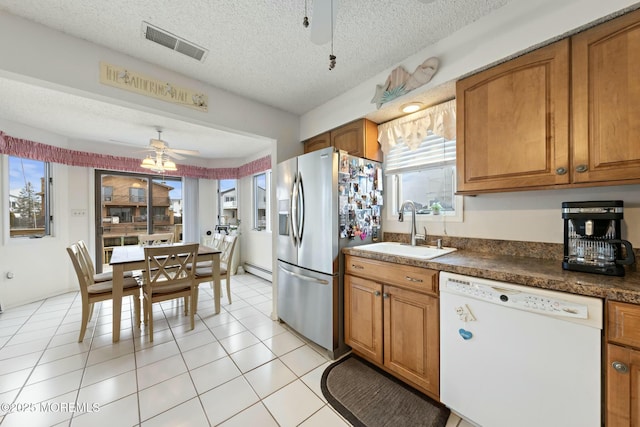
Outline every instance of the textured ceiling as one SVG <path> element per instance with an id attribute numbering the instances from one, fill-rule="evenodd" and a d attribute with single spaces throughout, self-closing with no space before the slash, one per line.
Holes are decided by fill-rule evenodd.
<path id="1" fill-rule="evenodd" d="M 506 4 L 510 0 L 437 0 L 429 4 L 418 0 L 339 0 L 333 43 L 337 64 L 334 70 L 328 71 L 330 43 L 318 47 L 310 41 L 310 30 L 301 26 L 307 2 L 308 16 L 313 17 L 313 0 L 192 0 L 179 2 L 170 0 L 0 0 L 0 9 L 66 33 L 158 65 L 239 95 L 300 115 L 322 104 L 496 9 Z M 85 101 L 82 118 L 61 120 L 58 129 L 50 129 L 39 122 L 38 127 L 77 138 L 107 142 L 111 139 L 130 141 L 139 139 L 138 132 L 159 125 L 169 128 L 165 123 L 154 123 L 161 118 L 136 116 L 118 134 L 106 132 L 118 121 L 131 117 L 129 111 L 113 107 L 103 122 L 92 113 L 98 109 L 103 113 L 105 105 L 89 105 L 92 101 Z M 141 36 L 142 21 L 146 21 L 209 50 L 203 63 L 148 41 Z M 10 81 L 0 82 L 0 96 L 4 99 L 4 91 L 29 90 Z M 181 132 L 187 131 L 176 126 L 176 148 L 201 148 L 195 142 L 183 146 Z M 205 157 L 241 157 L 240 153 L 232 153 L 210 149 Z M 0 110 L 0 117 L 23 122 L 28 119 L 17 113 Z M 57 115 L 62 116 L 66 109 L 78 104 L 77 98 L 58 107 Z M 260 141 L 253 150 L 264 149 L 264 141 Z M 151 137 L 147 134 L 142 145 Z M 174 140 L 166 134 L 167 141 Z"/>

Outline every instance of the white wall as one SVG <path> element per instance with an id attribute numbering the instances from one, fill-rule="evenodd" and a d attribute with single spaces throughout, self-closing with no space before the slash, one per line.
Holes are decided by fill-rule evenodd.
<path id="1" fill-rule="evenodd" d="M 529 191 L 507 193 L 485 194 L 473 197 L 464 196 L 464 222 L 447 222 L 444 216 L 437 217 L 417 222 L 418 233 L 426 226 L 428 234 L 491 239 L 557 243 L 563 243 L 563 220 L 561 216 L 561 203 L 566 201 L 623 200 L 625 205 L 622 227 L 623 239 L 629 240 L 635 247 L 640 247 L 640 185 L 557 190 Z M 388 204 L 385 209 L 383 231 L 409 233 L 410 223 L 406 222 L 401 223 L 387 214 Z"/>

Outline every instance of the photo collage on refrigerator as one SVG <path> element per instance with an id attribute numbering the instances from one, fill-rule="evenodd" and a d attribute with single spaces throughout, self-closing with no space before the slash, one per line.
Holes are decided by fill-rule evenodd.
<path id="1" fill-rule="evenodd" d="M 383 204 L 383 198 L 382 194 L 383 188 L 382 169 L 381 165 L 362 158 L 351 157 L 341 151 L 338 179 L 340 238 L 357 239 L 364 240 L 370 236 L 374 242 L 380 237 L 381 213 L 381 208 Z"/>

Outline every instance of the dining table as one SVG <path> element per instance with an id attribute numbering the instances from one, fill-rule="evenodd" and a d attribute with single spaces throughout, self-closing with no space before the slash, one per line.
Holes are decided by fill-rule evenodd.
<path id="1" fill-rule="evenodd" d="M 113 279 L 113 287 L 112 291 L 113 299 L 112 308 L 113 312 L 112 333 L 112 338 L 114 343 L 119 341 L 120 337 L 122 299 L 124 278 L 124 273 L 128 271 L 143 270 L 145 266 L 145 260 L 144 247 L 140 245 L 126 245 L 113 247 L 113 252 L 109 263 L 112 269 Z M 220 257 L 221 251 L 207 246 L 199 245 L 197 257 L 197 262 L 211 261 L 213 266 L 214 300 L 215 312 L 216 314 L 220 313 L 220 297 L 221 293 L 220 276 Z M 171 246 L 179 246 L 187 243 L 175 243 Z"/>

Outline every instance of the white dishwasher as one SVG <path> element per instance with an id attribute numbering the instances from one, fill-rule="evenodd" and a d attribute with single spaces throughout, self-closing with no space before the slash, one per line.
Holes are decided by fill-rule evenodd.
<path id="1" fill-rule="evenodd" d="M 442 272 L 440 276 L 440 400 L 453 411 L 472 423 L 485 427 L 576 427 L 601 426 L 601 339 L 603 320 L 602 300 L 593 298 Z"/>

